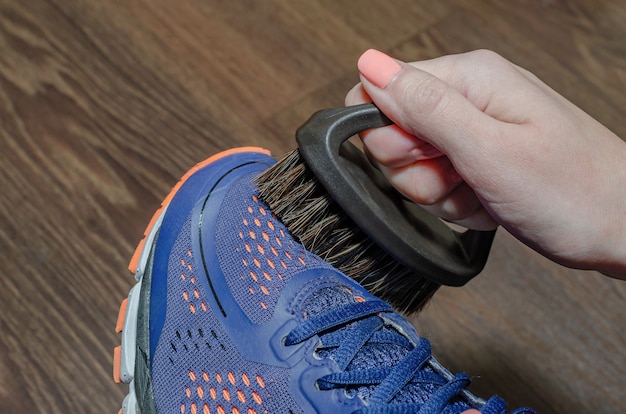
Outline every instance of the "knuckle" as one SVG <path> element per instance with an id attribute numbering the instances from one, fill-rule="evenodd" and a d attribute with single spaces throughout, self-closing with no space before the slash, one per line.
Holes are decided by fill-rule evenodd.
<path id="1" fill-rule="evenodd" d="M 485 49 L 480 49 L 473 51 L 464 55 L 472 61 L 477 62 L 481 64 L 495 65 L 499 65 L 506 61 L 501 55 L 491 50 Z"/>
<path id="2" fill-rule="evenodd" d="M 442 81 L 434 77 L 420 80 L 419 82 L 407 83 L 403 88 L 401 97 L 403 103 L 402 107 L 414 113 L 418 113 L 424 115 L 429 115 L 440 110 L 446 100 L 447 88 L 449 87 Z"/>

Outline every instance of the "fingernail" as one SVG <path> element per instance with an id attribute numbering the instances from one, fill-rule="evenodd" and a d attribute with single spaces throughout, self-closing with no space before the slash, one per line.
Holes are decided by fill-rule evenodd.
<path id="1" fill-rule="evenodd" d="M 357 66 L 362 76 L 366 78 L 369 82 L 382 89 L 385 88 L 394 75 L 398 73 L 401 69 L 401 65 L 392 58 L 381 52 L 373 49 L 369 49 L 360 56 Z"/>

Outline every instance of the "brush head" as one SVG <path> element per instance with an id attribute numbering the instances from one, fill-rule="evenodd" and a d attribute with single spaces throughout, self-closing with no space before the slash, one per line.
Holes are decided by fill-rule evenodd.
<path id="1" fill-rule="evenodd" d="M 361 283 L 377 295 L 391 302 L 400 310 L 417 312 L 440 285 L 462 286 L 480 272 L 484 266 L 495 232 L 467 231 L 462 233 L 454 231 L 440 220 L 406 199 L 392 187 L 380 171 L 373 167 L 362 152 L 346 140 L 362 130 L 390 125 L 391 121 L 372 103 L 349 107 L 318 111 L 295 133 L 299 149 L 283 159 L 261 176 L 257 182 L 261 196 L 292 233 L 311 251 L 321 256 Z"/>
<path id="2" fill-rule="evenodd" d="M 441 285 L 421 277 L 419 273 L 400 263 L 374 242 L 357 226 L 328 193 L 304 161 L 299 150 L 295 150 L 287 155 L 263 173 L 256 179 L 259 195 L 278 218 L 301 243 L 310 251 L 316 254 L 362 285 L 373 294 L 391 303 L 397 309 L 407 313 L 418 312 Z"/>

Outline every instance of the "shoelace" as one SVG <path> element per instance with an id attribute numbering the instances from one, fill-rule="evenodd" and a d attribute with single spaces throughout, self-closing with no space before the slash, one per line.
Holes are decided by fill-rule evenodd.
<path id="1" fill-rule="evenodd" d="M 317 382 L 318 387 L 324 390 L 363 386 L 376 386 L 369 398 L 367 407 L 357 410 L 353 414 L 390 414 L 411 413 L 415 414 L 440 413 L 454 397 L 459 395 L 470 383 L 470 378 L 464 374 L 459 374 L 448 381 L 438 374 L 424 369 L 431 357 L 431 348 L 429 342 L 422 337 L 415 347 L 403 336 L 397 332 L 383 331 L 384 322 L 378 313 L 393 311 L 389 304 L 379 299 L 342 305 L 331 310 L 308 318 L 291 331 L 285 339 L 285 345 L 290 346 L 300 343 L 316 335 L 320 335 L 322 342 L 321 348 L 337 348 L 332 357 L 342 371 L 321 377 Z M 408 352 L 403 360 L 391 367 L 345 370 L 364 345 L 369 343 L 388 344 L 404 347 Z M 437 387 L 425 403 L 389 403 L 409 383 L 418 384 L 431 384 Z M 481 409 L 483 414 L 505 414 L 506 407 L 504 401 L 497 397 L 493 397 Z M 342 328 L 351 325 L 348 337 Z M 518 414 L 526 412 L 517 410 Z"/>

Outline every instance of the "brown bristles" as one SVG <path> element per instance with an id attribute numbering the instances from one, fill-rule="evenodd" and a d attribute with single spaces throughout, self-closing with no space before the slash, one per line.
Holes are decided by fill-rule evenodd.
<path id="1" fill-rule="evenodd" d="M 414 271 L 406 268 L 368 238 L 364 232 L 360 230 L 327 193 L 314 175 L 306 165 L 297 149 L 288 154 L 256 179 L 260 197 L 293 235 L 298 240 L 310 251 L 316 254 L 362 285 L 373 294 L 389 302 L 399 311 L 410 313 L 418 312 L 441 285 L 423 278 Z"/>

